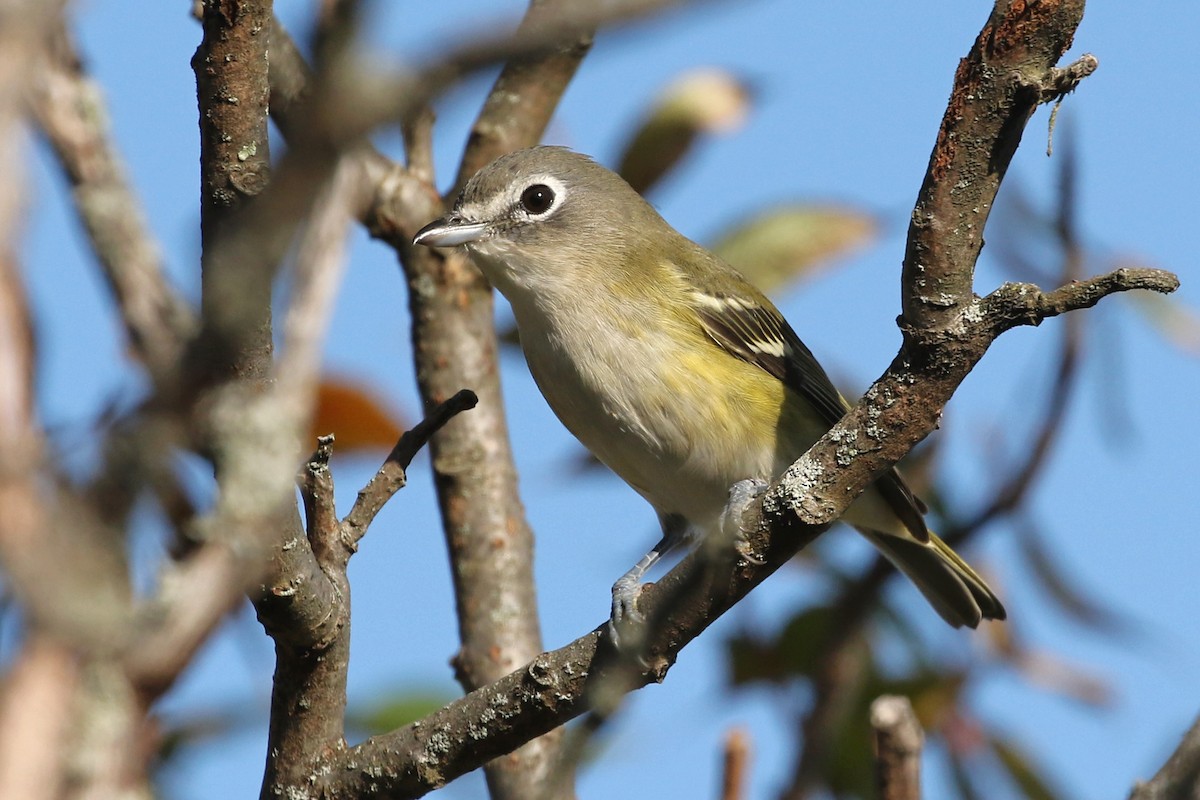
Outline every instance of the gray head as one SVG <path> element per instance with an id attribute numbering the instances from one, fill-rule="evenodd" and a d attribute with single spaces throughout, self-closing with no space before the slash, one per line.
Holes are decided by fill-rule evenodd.
<path id="1" fill-rule="evenodd" d="M 648 204 L 619 176 L 585 156 L 561 147 L 542 146 L 520 150 L 501 157 L 471 177 L 457 200 L 452 213 L 425 226 L 413 239 L 416 244 L 445 247 L 464 244 L 489 279 L 512 299 L 513 291 L 533 283 L 543 288 L 565 269 L 588 272 L 597 258 L 604 257 L 608 269 L 655 241 L 675 233 Z"/>

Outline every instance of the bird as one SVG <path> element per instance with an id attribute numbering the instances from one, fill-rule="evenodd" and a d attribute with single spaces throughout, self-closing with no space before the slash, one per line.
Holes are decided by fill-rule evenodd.
<path id="1" fill-rule="evenodd" d="M 537 146 L 504 154 L 477 172 L 462 188 L 449 214 L 426 225 L 414 237 L 415 245 L 464 248 L 489 282 L 509 301 L 530 373 L 557 418 L 582 444 L 655 508 L 663 538 L 613 585 L 612 623 L 639 618 L 636 602 L 645 573 L 663 556 L 683 544 L 694 543 L 720 525 L 731 488 L 748 481 L 764 486 L 801 456 L 852 408 L 774 304 L 731 266 L 679 233 L 619 175 L 587 156 L 563 147 Z M 1007 613 L 997 596 L 974 570 L 926 526 L 923 506 L 893 467 L 867 488 L 841 516 L 914 583 L 936 612 L 953 627 L 976 627 L 982 619 L 1003 620 Z"/>

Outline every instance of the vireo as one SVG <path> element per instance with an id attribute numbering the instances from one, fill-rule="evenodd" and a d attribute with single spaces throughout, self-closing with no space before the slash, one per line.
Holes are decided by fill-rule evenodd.
<path id="1" fill-rule="evenodd" d="M 659 558 L 692 535 L 702 535 L 719 523 L 731 486 L 744 480 L 776 478 L 850 409 L 813 356 L 772 303 L 729 266 L 676 231 L 620 177 L 584 156 L 560 147 L 536 147 L 507 154 L 476 173 L 465 186 L 451 213 L 421 229 L 414 243 L 442 247 L 464 245 L 477 266 L 511 304 L 525 356 L 536 383 L 559 419 L 581 442 L 656 509 L 663 531 L 662 541 L 613 587 L 613 619 L 635 614 L 640 579 Z M 923 506 L 893 469 L 868 488 L 842 516 L 914 582 L 940 615 L 955 627 L 1006 617 L 1001 603 L 977 573 L 924 525 Z"/>

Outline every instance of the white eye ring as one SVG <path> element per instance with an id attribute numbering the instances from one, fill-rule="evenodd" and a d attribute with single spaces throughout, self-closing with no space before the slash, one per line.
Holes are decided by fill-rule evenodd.
<path id="1" fill-rule="evenodd" d="M 545 219 L 554 213 L 561 205 L 566 193 L 566 186 L 559 180 L 547 174 L 534 177 L 523 183 L 523 187 L 516 199 L 515 205 L 519 213 L 531 220 Z"/>

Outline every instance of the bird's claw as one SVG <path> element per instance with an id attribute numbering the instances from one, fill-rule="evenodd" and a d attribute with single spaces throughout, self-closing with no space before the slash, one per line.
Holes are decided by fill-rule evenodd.
<path id="1" fill-rule="evenodd" d="M 615 648 L 627 658 L 635 658 L 639 666 L 646 670 L 649 665 L 642 650 L 645 616 L 637 607 L 637 601 L 645 584 L 632 575 L 626 575 L 616 581 L 612 588 L 612 609 L 608 627 L 609 636 Z"/>
<path id="2" fill-rule="evenodd" d="M 753 565 L 762 565 L 765 561 L 754 553 L 747 538 L 747 532 L 743 525 L 745 515 L 751 506 L 761 498 L 769 486 L 767 481 L 757 478 L 751 478 L 737 482 L 731 487 L 727 504 L 721 516 L 721 528 L 733 541 L 738 556 Z"/>

